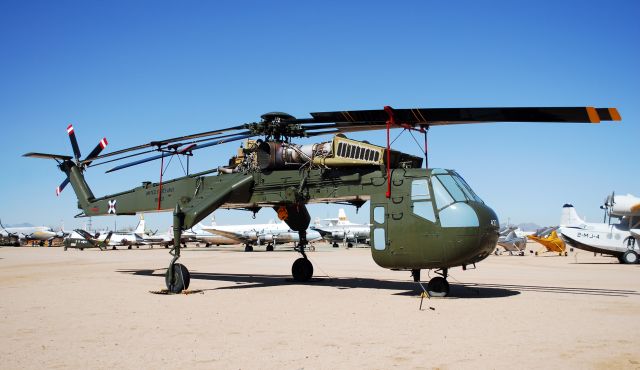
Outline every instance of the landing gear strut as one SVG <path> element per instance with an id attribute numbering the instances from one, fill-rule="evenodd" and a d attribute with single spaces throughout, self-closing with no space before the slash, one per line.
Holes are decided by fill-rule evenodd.
<path id="1" fill-rule="evenodd" d="M 174 246 L 169 252 L 173 257 L 165 275 L 165 282 L 168 290 L 173 293 L 179 293 L 184 290 L 188 289 L 190 281 L 190 274 L 187 268 L 183 265 L 175 262 L 180 258 L 180 251 L 181 247 L 180 243 L 182 230 L 184 223 L 184 216 L 178 204 L 176 207 L 173 216 Z"/>
<path id="2" fill-rule="evenodd" d="M 313 265 L 308 259 L 304 249 L 307 243 L 306 234 L 306 230 L 302 230 L 298 232 L 300 241 L 296 249 L 296 250 L 302 254 L 302 257 L 297 259 L 292 266 L 292 275 L 295 281 L 302 282 L 308 281 L 312 278 L 313 274 Z"/>
<path id="3" fill-rule="evenodd" d="M 247 252 L 252 252 L 253 250 L 253 246 L 250 244 L 245 244 L 245 248 L 244 251 Z"/>
<path id="4" fill-rule="evenodd" d="M 435 271 L 442 276 L 437 276 L 433 278 L 428 282 L 426 290 L 430 296 L 435 297 L 447 297 L 450 291 L 450 286 L 446 279 L 447 277 L 448 269 L 444 268 L 441 272 Z"/>
<path id="5" fill-rule="evenodd" d="M 266 250 L 267 251 L 274 251 L 274 245 L 270 243 L 268 245 L 267 243 Z"/>

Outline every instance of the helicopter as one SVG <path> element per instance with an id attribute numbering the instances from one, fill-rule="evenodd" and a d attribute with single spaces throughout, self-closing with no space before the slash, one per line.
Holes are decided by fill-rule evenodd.
<path id="1" fill-rule="evenodd" d="M 436 275 L 428 281 L 426 291 L 432 296 L 448 296 L 450 289 L 447 279 L 449 269 L 460 266 L 465 270 L 491 255 L 498 238 L 499 221 L 497 215 L 472 189 L 456 171 L 428 167 L 428 132 L 431 127 L 492 122 L 561 122 L 590 123 L 622 120 L 616 108 L 571 107 L 433 108 L 395 109 L 387 105 L 382 109 L 310 113 L 310 118 L 297 118 L 284 112 L 272 112 L 261 115 L 261 120 L 226 128 L 150 142 L 100 155 L 106 139 L 102 140 L 88 156 L 82 159 L 73 128 L 68 131 L 74 156 L 31 152 L 23 156 L 56 160 L 59 168 L 66 176 L 57 193 L 70 182 L 78 199 L 79 217 L 106 215 L 129 215 L 151 211 L 172 211 L 174 240 L 180 241 L 182 231 L 190 228 L 219 208 L 240 209 L 257 212 L 262 208 L 273 208 L 280 219 L 300 235 L 296 251 L 302 255 L 293 262 L 291 271 L 294 281 L 307 282 L 313 277 L 313 265 L 304 250 L 307 244 L 306 232 L 311 220 L 306 203 L 342 203 L 359 207 L 370 201 L 371 250 L 373 261 L 385 269 L 410 271 L 414 281 L 421 284 L 421 269 L 435 270 Z M 112 167 L 107 173 L 158 160 L 161 167 L 159 183 L 148 182 L 126 191 L 100 197 L 94 196 L 82 173 L 88 168 L 144 156 L 150 156 Z M 198 173 L 188 174 L 189 157 L 197 150 L 235 141 L 243 141 L 243 145 L 226 165 Z M 178 293 L 189 288 L 190 276 L 187 267 L 179 262 L 181 246 L 175 241 L 170 253 L 172 257 L 164 277 L 168 292 Z M 391 148 L 390 131 L 397 128 L 424 135 L 424 169 L 422 157 L 401 152 Z M 187 175 L 163 182 L 163 163 L 173 156 L 186 156 Z M 346 133 L 386 129 L 386 145 L 382 146 L 347 138 Z M 332 134 L 331 140 L 302 145 L 292 142 L 296 138 L 310 138 Z"/>

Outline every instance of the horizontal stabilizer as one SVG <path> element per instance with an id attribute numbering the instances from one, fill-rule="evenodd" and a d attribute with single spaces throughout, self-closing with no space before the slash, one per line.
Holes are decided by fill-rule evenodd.
<path id="1" fill-rule="evenodd" d="M 46 159 L 59 159 L 65 161 L 65 160 L 69 160 L 72 158 L 71 156 L 55 154 L 41 153 L 31 152 L 23 155 L 23 157 L 41 158 Z"/>

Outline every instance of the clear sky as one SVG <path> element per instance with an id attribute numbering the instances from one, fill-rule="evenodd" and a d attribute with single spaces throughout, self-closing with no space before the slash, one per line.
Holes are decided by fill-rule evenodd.
<path id="1" fill-rule="evenodd" d="M 492 124 L 437 127 L 430 130 L 430 166 L 456 169 L 499 216 L 502 221 L 558 224 L 562 204 L 570 202 L 591 222 L 603 217 L 598 207 L 610 192 L 640 194 L 638 151 L 640 139 L 640 2 L 634 1 L 351 1 L 55 1 L 1 0 L 0 7 L 0 141 L 2 177 L 0 184 L 0 219 L 9 224 L 25 222 L 55 226 L 63 222 L 67 228 L 83 225 L 84 219 L 75 219 L 77 201 L 69 186 L 59 198 L 53 192 L 64 177 L 51 161 L 22 158 L 23 153 L 33 151 L 72 154 L 65 128 L 73 122 L 84 155 L 105 135 L 112 150 L 165 138 L 255 121 L 264 112 L 279 110 L 304 118 L 309 112 L 392 107 L 579 106 L 618 107 L 624 121 L 614 124 Z M 158 181 L 158 163 L 152 163 L 106 175 L 102 166 L 88 170 L 86 178 L 97 196 L 132 188 L 144 180 Z M 201 150 L 191 164 L 195 171 L 223 165 L 238 143 Z M 251 221 L 249 212 L 216 211 L 219 224 Z M 168 213 L 146 216 L 150 228 L 165 228 L 172 218 Z M 420 149 L 407 134 L 397 141 L 397 148 L 419 155 Z M 335 217 L 338 206 L 313 206 L 312 217 Z M 351 137 L 384 144 L 384 132 L 351 134 Z M 354 221 L 367 221 L 368 206 L 357 214 L 352 206 L 346 212 Z M 93 218 L 94 225 L 113 225 L 113 217 Z M 272 209 L 259 212 L 258 222 L 276 217 Z M 134 225 L 136 217 L 119 217 L 118 225 Z M 180 166 L 171 167 L 168 176 L 181 175 Z"/>

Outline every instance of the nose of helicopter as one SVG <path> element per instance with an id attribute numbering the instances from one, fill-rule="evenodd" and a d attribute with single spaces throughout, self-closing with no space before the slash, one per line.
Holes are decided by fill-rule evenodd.
<path id="1" fill-rule="evenodd" d="M 471 259 L 471 263 L 475 263 L 482 260 L 492 253 L 495 248 L 499 235 L 499 224 L 498 217 L 494 211 L 490 207 L 483 203 L 477 203 L 474 208 L 478 217 L 479 225 L 479 239 L 475 254 Z"/>

